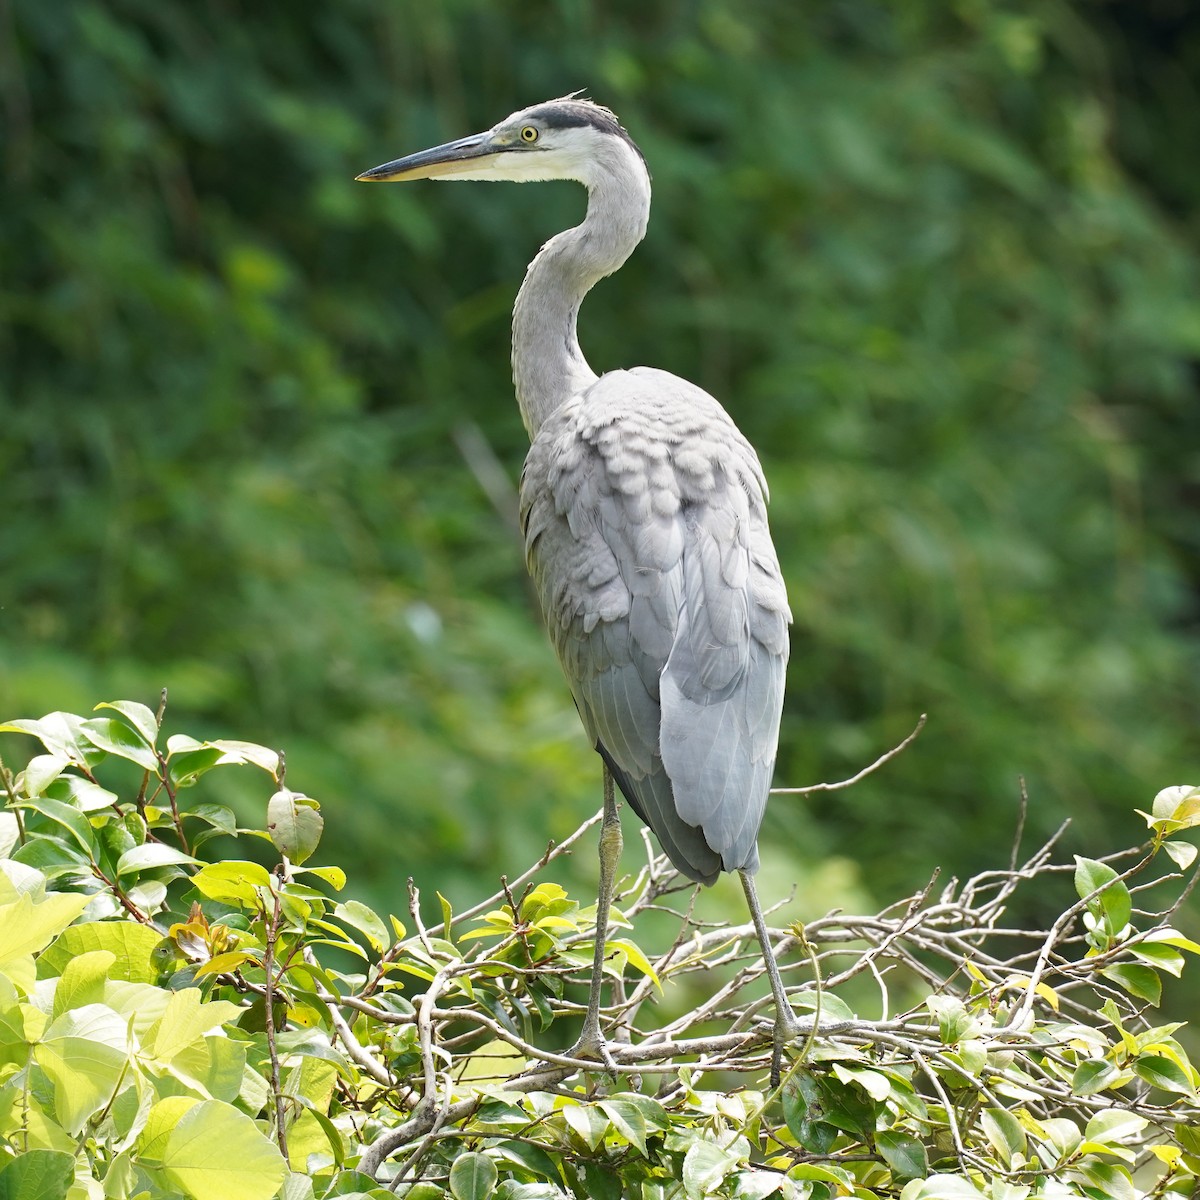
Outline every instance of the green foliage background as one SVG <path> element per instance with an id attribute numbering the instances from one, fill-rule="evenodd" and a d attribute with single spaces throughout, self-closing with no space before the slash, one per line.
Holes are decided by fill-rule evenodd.
<path id="1" fill-rule="evenodd" d="M 10 1 L 0 13 L 5 200 L 1 206 L 0 711 L 21 716 L 170 687 L 175 715 L 211 737 L 229 732 L 287 748 L 290 780 L 336 811 L 327 852 L 391 895 L 407 873 L 452 895 L 531 856 L 598 804 L 598 773 L 537 622 L 504 492 L 492 503 L 460 447 L 486 445 L 512 481 L 526 449 L 507 373 L 508 310 L 524 266 L 541 242 L 583 211 L 573 185 L 360 187 L 351 177 L 376 162 L 489 125 L 514 108 L 580 87 L 616 109 L 652 163 L 656 202 L 647 243 L 584 307 L 581 339 L 596 369 L 648 362 L 689 377 L 720 397 L 761 452 L 773 490 L 773 523 L 797 618 L 778 783 L 798 785 L 850 775 L 929 712 L 929 730 L 896 765 L 841 799 L 776 802 L 768 814 L 767 868 L 792 878 L 837 855 L 855 858 L 883 900 L 907 890 L 937 862 L 958 874 L 994 861 L 1015 825 L 1019 773 L 1028 779 L 1034 833 L 1076 816 L 1078 846 L 1108 845 L 1132 804 L 1194 771 L 1197 547 L 1198 173 L 1188 145 L 1200 22 L 1172 4 L 707 0 L 685 3 L 368 3 L 252 5 Z"/>

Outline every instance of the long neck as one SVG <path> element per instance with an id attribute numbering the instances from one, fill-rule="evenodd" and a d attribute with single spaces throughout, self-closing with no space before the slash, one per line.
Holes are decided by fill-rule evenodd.
<path id="1" fill-rule="evenodd" d="M 512 364 L 515 387 L 522 418 L 532 440 L 547 417 L 568 398 L 594 383 L 597 377 L 584 358 L 577 340 L 577 317 L 581 301 L 596 282 L 619 269 L 645 234 L 650 200 L 649 178 L 638 154 L 622 145 L 604 170 L 588 181 L 588 209 L 583 223 L 550 239 L 530 264 L 517 297 L 513 314 Z"/>

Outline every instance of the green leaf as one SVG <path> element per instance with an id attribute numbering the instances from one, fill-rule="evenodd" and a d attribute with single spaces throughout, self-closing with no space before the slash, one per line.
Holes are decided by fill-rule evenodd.
<path id="1" fill-rule="evenodd" d="M 802 1147 L 812 1153 L 819 1154 L 828 1153 L 836 1136 L 836 1129 L 825 1119 L 823 1090 L 818 1080 L 809 1071 L 799 1071 L 785 1082 L 782 1091 L 782 1105 L 785 1122 Z"/>
<path id="2" fill-rule="evenodd" d="M 844 1168 L 813 1163 L 802 1163 L 788 1170 L 787 1178 L 799 1181 L 815 1181 L 831 1183 L 844 1190 L 853 1184 L 852 1178 Z"/>
<path id="3" fill-rule="evenodd" d="M 1153 1055 L 1142 1055 L 1134 1061 L 1133 1068 L 1138 1077 L 1151 1085 L 1170 1092 L 1188 1095 L 1193 1093 L 1191 1082 L 1184 1070 L 1176 1063 L 1165 1056 Z"/>
<path id="4" fill-rule="evenodd" d="M 1177 930 L 1170 927 L 1164 927 L 1152 931 L 1144 937 L 1140 945 L 1151 943 L 1160 943 L 1186 951 L 1190 953 L 1200 955 L 1200 944 L 1186 937 Z"/>
<path id="5" fill-rule="evenodd" d="M 585 1183 L 584 1194 L 591 1200 L 623 1200 L 626 1194 L 619 1174 L 615 1171 L 591 1160 L 586 1160 L 582 1163 Z M 643 1190 L 643 1195 L 648 1194 Z"/>
<path id="6" fill-rule="evenodd" d="M 889 1166 L 897 1180 L 901 1181 L 922 1177 L 928 1173 L 928 1160 L 926 1150 L 922 1143 L 910 1135 L 897 1131 L 885 1130 L 877 1133 L 875 1139 L 877 1149 Z"/>
<path id="7" fill-rule="evenodd" d="M 647 1153 L 646 1137 L 647 1131 L 645 1119 L 639 1108 L 626 1100 L 611 1099 L 599 1101 L 600 1106 L 610 1119 L 614 1127 L 626 1141 L 637 1149 L 644 1157 Z"/>
<path id="8" fill-rule="evenodd" d="M 1089 902 L 1089 909 L 1102 915 L 1106 930 L 1112 938 L 1118 935 L 1128 923 L 1132 912 L 1131 898 L 1125 883 L 1118 881 L 1116 870 L 1106 864 L 1076 855 L 1075 888 L 1081 899 L 1085 899 L 1099 888 L 1105 888 Z"/>
<path id="9" fill-rule="evenodd" d="M 1155 970 L 1148 966 L 1137 963 L 1120 963 L 1101 970 L 1100 974 L 1116 983 L 1130 994 L 1144 1000 L 1157 1007 L 1161 1003 L 1162 986 L 1160 977 Z"/>
<path id="10" fill-rule="evenodd" d="M 28 798 L 22 801 L 21 806 L 39 813 L 66 830 L 85 853 L 90 857 L 95 843 L 95 833 L 87 819 L 80 811 L 71 805 L 46 796 Z"/>
<path id="11" fill-rule="evenodd" d="M 754 1169 L 738 1171 L 732 1178 L 734 1200 L 764 1200 L 782 1189 L 786 1178 L 777 1172 Z"/>
<path id="12" fill-rule="evenodd" d="M 388 948 L 390 938 L 388 927 L 378 915 L 366 905 L 356 900 L 336 904 L 333 915 L 340 921 L 363 934 L 372 948 L 379 953 Z"/>
<path id="13" fill-rule="evenodd" d="M 24 789 L 31 795 L 38 795 L 45 791 L 46 787 L 58 778 L 69 764 L 68 759 L 62 755 L 45 754 L 35 756 L 29 760 L 21 774 Z"/>
<path id="14" fill-rule="evenodd" d="M 161 1158 L 162 1167 L 169 1178 L 195 1200 L 270 1200 L 286 1175 L 286 1166 L 277 1148 L 260 1131 L 253 1120 L 224 1101 L 208 1100 L 195 1105 L 186 1112 L 166 1137 Z"/>
<path id="15" fill-rule="evenodd" d="M 833 1062 L 832 1069 L 834 1076 L 844 1083 L 857 1085 L 863 1088 L 873 1101 L 882 1102 L 892 1093 L 892 1082 L 881 1072 L 865 1068 L 854 1067 L 838 1062 Z"/>
<path id="16" fill-rule="evenodd" d="M 0 1169 L 0 1200 L 64 1200 L 74 1180 L 76 1158 L 71 1154 L 60 1150 L 34 1149 L 18 1155 Z"/>
<path id="17" fill-rule="evenodd" d="M 1189 785 L 1178 785 L 1159 790 L 1152 803 L 1152 811 L 1155 819 L 1177 823 L 1177 827 L 1188 827 L 1200 822 L 1200 789 Z"/>
<path id="18" fill-rule="evenodd" d="M 1162 847 L 1176 865 L 1182 870 L 1186 870 L 1190 868 L 1196 859 L 1198 851 L 1196 846 L 1187 842 L 1173 840 L 1164 842 Z"/>
<path id="19" fill-rule="evenodd" d="M 227 760 L 223 752 L 216 747 L 193 742 L 193 739 L 181 739 L 177 735 L 168 739 L 168 775 L 177 788 L 185 788 L 194 785 L 200 777 L 216 766 Z M 184 742 L 188 743 L 185 749 Z"/>
<path id="20" fill-rule="evenodd" d="M 902 1200 L 979 1200 L 984 1195 L 970 1181 L 960 1176 L 947 1174 L 933 1174 L 923 1181 L 910 1183 L 903 1189 Z"/>
<path id="21" fill-rule="evenodd" d="M 653 1129 L 667 1131 L 673 1127 L 674 1119 L 668 1114 L 660 1101 L 652 1097 L 636 1093 L 627 1092 L 612 1096 L 611 1099 L 624 1101 L 630 1104 L 640 1112 L 648 1130 Z"/>
<path id="22" fill-rule="evenodd" d="M 198 864 L 197 859 L 177 849 L 159 842 L 148 842 L 141 845 L 136 846 L 122 854 L 117 864 L 117 875 L 121 877 L 136 872 L 166 866 L 185 864 Z"/>
<path id="23" fill-rule="evenodd" d="M 121 720 L 140 736 L 147 745 L 154 746 L 158 735 L 158 723 L 154 712 L 143 704 L 129 701 L 116 701 L 97 704 L 95 711 L 110 710 L 117 712 Z"/>
<path id="24" fill-rule="evenodd" d="M 1140 1193 L 1135 1190 L 1131 1176 L 1125 1168 L 1119 1165 L 1088 1159 L 1082 1162 L 1078 1169 L 1083 1178 L 1094 1187 L 1105 1200 L 1135 1200 Z"/>
<path id="25" fill-rule="evenodd" d="M 254 953 L 236 950 L 219 953 L 196 967 L 195 978 L 199 979 L 206 976 L 232 972 L 249 962 L 262 966 L 260 957 Z"/>
<path id="26" fill-rule="evenodd" d="M 9 858 L 21 841 L 20 829 L 14 813 L 0 811 L 0 858 Z"/>
<path id="27" fill-rule="evenodd" d="M 1083 858 L 1075 854 L 1075 892 L 1079 894 L 1080 900 L 1084 900 L 1099 888 L 1106 888 L 1092 899 L 1092 904 L 1098 904 L 1106 917 L 1110 917 L 1110 926 L 1114 931 L 1123 929 L 1129 922 L 1130 905 L 1129 890 L 1123 883 L 1117 882 L 1117 872 L 1106 863 L 1099 863 L 1093 858 Z"/>
<path id="28" fill-rule="evenodd" d="M 1078 1095 L 1089 1095 L 1104 1090 L 1120 1078 L 1122 1073 L 1113 1062 L 1107 1059 L 1087 1059 L 1078 1064 L 1073 1074 L 1071 1086 L 1072 1092 Z"/>
<path id="29" fill-rule="evenodd" d="M 981 1124 L 985 1135 L 1000 1157 L 1004 1166 L 1009 1166 L 1017 1155 L 1025 1156 L 1027 1152 L 1026 1134 L 1016 1117 L 1009 1111 L 997 1108 L 986 1108 L 981 1115 Z"/>
<path id="30" fill-rule="evenodd" d="M 596 1105 L 586 1104 L 566 1104 L 561 1111 L 566 1124 L 587 1146 L 590 1151 L 596 1151 L 610 1128 L 610 1118 Z"/>
<path id="31" fill-rule="evenodd" d="M 313 1200 L 315 1196 L 312 1177 L 305 1173 L 295 1172 L 290 1171 L 279 1194 L 279 1200 Z"/>
<path id="32" fill-rule="evenodd" d="M 154 983 L 159 975 L 154 962 L 154 953 L 164 940 L 162 934 L 152 927 L 129 921 L 118 921 L 81 924 L 67 928 L 39 958 L 39 973 L 65 974 L 68 964 L 75 958 L 93 951 L 106 951 L 115 955 L 115 962 L 108 972 L 108 979 L 137 983 Z"/>
<path id="33" fill-rule="evenodd" d="M 224 805 L 209 803 L 204 803 L 186 809 L 183 816 L 203 821 L 215 830 L 228 835 L 234 835 L 236 831 L 236 818 L 233 810 Z"/>
<path id="34" fill-rule="evenodd" d="M 1090 1141 L 1101 1143 L 1119 1143 L 1140 1133 L 1149 1123 L 1147 1119 L 1124 1109 L 1112 1108 L 1097 1113 L 1090 1118 L 1085 1129 L 1085 1138 Z"/>
<path id="35" fill-rule="evenodd" d="M 130 761 L 147 771 L 156 772 L 158 764 L 154 751 L 144 738 L 124 721 L 110 718 L 93 718 L 83 721 L 80 728 L 84 736 L 98 748 L 117 757 Z"/>
<path id="36" fill-rule="evenodd" d="M 1045 1142 L 1053 1149 L 1059 1162 L 1063 1162 L 1075 1153 L 1082 1140 L 1082 1135 L 1074 1122 L 1066 1118 L 1050 1118 L 1040 1123 Z"/>
<path id="37" fill-rule="evenodd" d="M 1137 959 L 1148 964 L 1156 969 L 1165 971 L 1177 978 L 1181 977 L 1186 960 L 1182 951 L 1164 943 L 1145 940 L 1128 947 L 1129 952 Z"/>
<path id="38" fill-rule="evenodd" d="M 219 739 L 205 744 L 222 751 L 221 764 L 254 765 L 278 778 L 279 756 L 277 752 L 261 745 L 244 741 L 225 739 Z"/>
<path id="39" fill-rule="evenodd" d="M 110 808 L 118 803 L 118 795 L 92 781 L 73 774 L 62 774 L 42 790 L 44 794 L 84 813 L 98 811 Z"/>
<path id="40" fill-rule="evenodd" d="M 267 817 L 267 830 L 276 849 L 290 860 L 300 864 L 310 858 L 319 843 L 324 823 L 317 802 L 299 793 L 282 788 L 272 796 L 268 804 Z"/>
<path id="41" fill-rule="evenodd" d="M 537 1145 L 513 1140 L 496 1142 L 494 1146 L 494 1151 L 498 1157 L 536 1176 L 555 1182 L 561 1181 L 561 1175 L 553 1157 Z"/>
<path id="42" fill-rule="evenodd" d="M 451 902 L 438 890 L 437 895 L 441 908 L 443 919 L 443 936 L 447 939 L 451 939 L 452 935 L 451 931 L 453 923 L 453 908 Z"/>
<path id="43" fill-rule="evenodd" d="M 246 1044 L 223 1035 L 219 1032 L 204 1037 L 175 1052 L 164 1064 L 169 1072 L 189 1088 L 198 1091 L 207 1098 L 233 1103 L 238 1100 L 245 1079 L 248 1049 Z"/>
<path id="44" fill-rule="evenodd" d="M 486 1200 L 494 1191 L 498 1177 L 498 1171 L 493 1161 L 483 1153 L 469 1152 L 459 1154 L 452 1165 L 449 1175 L 449 1186 L 455 1200 Z"/>
<path id="45" fill-rule="evenodd" d="M 73 713 L 53 712 L 37 720 L 19 719 L 0 725 L 0 732 L 21 732 L 37 737 L 51 754 L 65 759 L 74 765 L 87 766 L 104 757 L 82 733 L 83 719 Z"/>
<path id="46" fill-rule="evenodd" d="M 1076 855 L 1076 869 L 1073 882 L 1080 899 L 1085 899 L 1099 888 L 1115 879 L 1118 873 L 1106 864 Z"/>
<path id="47" fill-rule="evenodd" d="M 712 1141 L 698 1140 L 692 1144 L 685 1155 L 682 1171 L 682 1180 L 688 1200 L 701 1200 L 715 1193 L 725 1179 L 738 1165 L 737 1158 Z"/>
<path id="48" fill-rule="evenodd" d="M 949 1045 L 958 1042 L 968 1035 L 975 1022 L 962 1001 L 957 997 L 946 995 L 931 995 L 925 998 L 925 1004 L 937 1018 L 939 1025 L 939 1036 L 942 1042 Z"/>

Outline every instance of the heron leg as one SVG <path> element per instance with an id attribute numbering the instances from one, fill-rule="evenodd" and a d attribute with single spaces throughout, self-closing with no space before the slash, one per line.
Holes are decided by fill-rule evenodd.
<path id="1" fill-rule="evenodd" d="M 604 798 L 603 817 L 599 842 L 600 874 L 595 931 L 595 943 L 592 975 L 587 1008 L 581 1035 L 569 1053 L 573 1057 L 598 1057 L 611 1069 L 615 1066 L 600 1027 L 601 994 L 609 914 L 614 891 L 615 879 L 623 844 L 618 805 L 616 801 L 613 776 L 606 763 L 604 767 Z"/>
<path id="2" fill-rule="evenodd" d="M 762 952 L 776 1008 L 776 1020 L 774 1025 L 771 1076 L 771 1088 L 779 1087 L 784 1046 L 800 1035 L 801 1028 L 789 1003 L 772 947 L 764 916 L 752 875 L 747 871 L 739 869 L 739 875 Z"/>

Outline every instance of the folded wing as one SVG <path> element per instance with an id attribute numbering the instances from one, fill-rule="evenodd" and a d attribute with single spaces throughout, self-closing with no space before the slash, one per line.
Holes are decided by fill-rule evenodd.
<path id="1" fill-rule="evenodd" d="M 550 635 L 588 733 L 635 812 L 651 827 L 674 865 L 692 878 L 710 883 L 720 871 L 757 868 L 757 837 L 773 772 L 788 650 L 786 594 L 766 522 L 766 489 L 755 453 L 717 402 L 698 388 L 663 372 L 643 368 L 606 374 L 586 392 L 568 401 L 547 420 L 530 450 L 520 486 L 527 558 Z"/>

